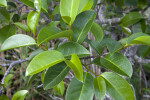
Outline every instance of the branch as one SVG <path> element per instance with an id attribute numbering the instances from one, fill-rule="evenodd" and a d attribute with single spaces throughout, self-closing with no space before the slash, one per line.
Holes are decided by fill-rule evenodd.
<path id="1" fill-rule="evenodd" d="M 6 77 L 9 73 L 13 66 L 16 66 L 14 65 L 19 64 L 30 60 L 27 58 L 25 59 L 20 60 L 22 59 L 20 59 L 16 61 L 12 61 L 11 63 L 7 64 L 1 64 L 1 65 L 6 66 L 10 65 L 9 66 L 3 77 L 1 81 L 1 84 L 4 84 L 4 81 Z M 0 95 L 2 95 L 3 87 L 1 87 L 0 91 Z M 5 60 L 4 58 L 3 60 Z"/>
<path id="2" fill-rule="evenodd" d="M 95 20 L 97 23 L 102 24 L 115 24 L 119 23 L 121 18 L 113 18 L 111 19 L 107 19 L 99 20 Z"/>

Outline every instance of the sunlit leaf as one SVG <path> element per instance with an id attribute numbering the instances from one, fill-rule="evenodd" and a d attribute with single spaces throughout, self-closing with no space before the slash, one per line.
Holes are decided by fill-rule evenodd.
<path id="1" fill-rule="evenodd" d="M 13 95 L 12 100 L 24 100 L 24 99 L 28 92 L 27 90 L 21 90 L 17 92 Z"/>

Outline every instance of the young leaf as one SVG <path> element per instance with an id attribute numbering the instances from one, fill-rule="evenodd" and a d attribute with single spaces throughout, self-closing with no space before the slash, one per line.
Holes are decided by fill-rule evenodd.
<path id="1" fill-rule="evenodd" d="M 66 60 L 65 61 L 68 66 L 72 69 L 74 73 L 76 78 L 80 81 L 83 82 L 83 72 L 82 65 L 80 61 L 80 60 L 76 54 L 73 54 L 70 61 Z"/>
<path id="2" fill-rule="evenodd" d="M 122 26 L 127 26 L 125 27 L 132 25 L 136 23 L 142 19 L 143 19 L 143 17 L 140 13 L 136 12 L 132 12 L 128 14 L 123 17 L 122 18 L 120 22 Z"/>
<path id="3" fill-rule="evenodd" d="M 61 22 L 59 21 L 53 21 L 48 24 L 46 25 L 50 27 L 55 27 Z"/>
<path id="4" fill-rule="evenodd" d="M 34 6 L 36 10 L 37 11 L 33 11 L 28 14 L 27 20 L 27 24 L 33 34 L 35 34 L 36 29 L 36 25 L 37 25 L 40 13 L 41 9 L 41 0 L 35 0 L 34 2 Z"/>
<path id="5" fill-rule="evenodd" d="M 61 0 L 60 3 L 60 12 L 61 16 L 64 21 L 65 22 L 70 25 L 73 23 L 77 15 L 77 14 L 79 3 L 80 0 Z"/>
<path id="6" fill-rule="evenodd" d="M 1 0 L 0 5 L 0 6 L 5 7 L 7 6 L 7 4 L 6 0 Z"/>
<path id="7" fill-rule="evenodd" d="M 12 100 L 24 100 L 24 99 L 28 92 L 27 90 L 21 90 L 17 92 L 13 95 Z"/>
<path id="8" fill-rule="evenodd" d="M 94 77 L 93 86 L 94 84 L 94 89 L 96 97 L 100 99 L 98 100 L 104 100 L 104 99 L 106 92 L 106 85 L 105 80 L 101 77 L 96 77 L 95 79 Z"/>
<path id="9" fill-rule="evenodd" d="M 109 54 L 105 56 L 105 57 L 101 59 L 101 64 L 107 68 L 119 74 L 126 76 L 131 77 L 133 72 L 132 66 L 130 62 L 126 57 L 119 53 L 112 53 L 114 54 Z"/>
<path id="10" fill-rule="evenodd" d="M 96 23 L 93 22 L 91 29 L 91 31 L 94 36 L 96 41 L 101 42 L 103 38 L 103 31 L 101 27 Z"/>
<path id="11" fill-rule="evenodd" d="M 112 96 L 114 100 L 134 100 L 134 95 L 132 89 L 127 81 L 122 78 L 122 77 L 117 75 L 117 74 L 112 73 L 114 72 L 106 72 L 102 74 L 101 73 L 101 77 L 102 77 L 104 78 L 107 85 L 107 92 Z"/>
<path id="12" fill-rule="evenodd" d="M 67 65 L 63 62 L 60 63 L 55 65 L 51 67 L 46 71 L 44 79 L 44 85 L 43 83 L 44 87 L 45 90 L 50 89 L 57 85 L 62 81 L 63 81 L 63 80 L 68 73 L 70 69 L 71 68 L 67 67 Z"/>
<path id="13" fill-rule="evenodd" d="M 27 35 L 21 34 L 17 34 L 15 35 L 14 35 L 5 40 L 1 47 L 1 51 L 5 51 L 11 49 L 25 46 L 31 45 L 35 45 L 36 44 L 35 40 L 31 37 Z"/>
<path id="14" fill-rule="evenodd" d="M 0 22 L 9 22 L 10 20 L 10 15 L 6 9 L 7 8 L 1 7 L 0 8 Z"/>
<path id="15" fill-rule="evenodd" d="M 8 25 L 4 26 L 4 27 L 0 29 L 0 44 L 1 44 L 8 38 L 16 33 L 16 29 L 15 26 L 11 25 Z"/>
<path id="16" fill-rule="evenodd" d="M 49 50 L 51 51 L 45 51 L 39 54 L 33 58 L 33 59 L 29 64 L 26 70 L 26 76 L 35 74 L 40 72 L 46 69 L 47 68 L 52 66 L 63 61 L 64 59 L 63 55 L 59 52 L 54 50 Z"/>
<path id="17" fill-rule="evenodd" d="M 67 90 L 67 91 L 66 95 L 65 100 L 93 100 L 93 94 L 94 96 L 93 91 L 94 93 L 93 88 L 93 79 L 92 75 L 88 73 L 84 73 L 84 79 L 83 83 L 79 81 L 75 78 L 74 77 L 70 84 Z"/>
<path id="18" fill-rule="evenodd" d="M 17 27 L 27 32 L 31 31 L 30 30 L 29 28 L 26 24 L 19 22 L 15 22 L 17 23 L 14 23 Z"/>
<path id="19" fill-rule="evenodd" d="M 77 56 L 79 57 L 84 57 L 90 55 L 90 52 L 85 48 L 81 45 L 77 43 L 73 42 L 66 42 L 68 43 L 63 43 L 63 44 L 59 46 L 57 50 L 61 52 L 65 57 L 69 57 L 73 54 L 79 55 Z"/>
<path id="20" fill-rule="evenodd" d="M 61 95 L 62 97 L 65 91 L 65 87 L 63 81 L 62 81 L 56 86 L 55 86 L 53 90 L 54 94 Z"/>
<path id="21" fill-rule="evenodd" d="M 73 32 L 70 30 L 63 31 L 61 32 L 58 28 L 52 27 L 47 26 L 47 27 L 42 28 L 39 33 L 38 36 L 38 42 L 37 40 L 38 44 L 39 45 L 44 42 L 48 40 L 59 38 L 69 38 L 72 34 Z"/>
<path id="22" fill-rule="evenodd" d="M 79 3 L 78 14 L 84 11 L 89 10 L 91 9 L 95 0 L 80 0 Z"/>
<path id="23" fill-rule="evenodd" d="M 85 11 L 81 13 L 76 17 L 76 18 L 74 22 L 71 27 L 72 31 L 73 29 L 72 41 L 80 43 L 82 43 L 86 37 L 88 33 L 88 32 L 90 29 L 92 25 L 94 19 L 96 15 L 96 12 L 92 11 Z"/>

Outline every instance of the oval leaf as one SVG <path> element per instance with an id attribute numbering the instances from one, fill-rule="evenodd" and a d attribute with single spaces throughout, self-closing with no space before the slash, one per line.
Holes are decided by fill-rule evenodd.
<path id="1" fill-rule="evenodd" d="M 93 23 L 91 29 L 91 31 L 94 36 L 96 41 L 101 42 L 103 38 L 103 31 L 101 27 L 96 23 Z"/>
<path id="2" fill-rule="evenodd" d="M 59 52 L 54 50 L 49 50 L 51 51 L 45 51 L 39 54 L 33 58 L 33 59 L 29 64 L 26 70 L 26 76 L 38 73 L 46 69 L 47 68 L 52 66 L 63 61 L 64 59 L 63 55 Z"/>
<path id="3" fill-rule="evenodd" d="M 74 73 L 76 78 L 80 81 L 83 82 L 83 71 L 82 66 L 80 60 L 76 54 L 73 54 L 70 61 L 66 60 L 65 61 L 68 66 L 72 69 Z"/>
<path id="4" fill-rule="evenodd" d="M 21 90 L 17 92 L 13 95 L 12 100 L 24 100 L 24 99 L 28 92 L 27 90 Z"/>
<path id="5" fill-rule="evenodd" d="M 140 13 L 136 12 L 132 12 L 124 16 L 121 20 L 122 21 L 120 21 L 122 26 L 128 26 L 132 25 L 136 23 L 142 19 L 143 19 L 143 17 Z"/>
<path id="6" fill-rule="evenodd" d="M 114 99 L 115 100 L 134 100 L 134 95 L 132 89 L 126 80 L 125 80 L 120 76 L 118 76 L 118 75 L 111 72 L 106 72 L 102 74 L 101 73 L 101 77 L 102 77 L 104 78 L 107 85 L 107 91 Z"/>
<path id="7" fill-rule="evenodd" d="M 63 81 L 62 81 L 56 86 L 55 86 L 53 90 L 54 94 L 61 95 L 62 97 L 65 91 L 65 87 Z"/>
<path id="8" fill-rule="evenodd" d="M 10 15 L 9 12 L 5 9 L 7 8 L 1 7 L 0 8 L 0 22 L 9 22 L 10 20 Z"/>
<path id="9" fill-rule="evenodd" d="M 133 72 L 132 66 L 128 59 L 126 57 L 119 53 L 112 53 L 114 54 L 109 54 L 105 56 L 105 57 L 101 59 L 101 64 L 107 68 L 119 74 L 126 76 L 131 77 Z"/>
<path id="10" fill-rule="evenodd" d="M 68 73 L 70 69 L 71 68 L 67 67 L 67 65 L 63 62 L 60 63 L 55 65 L 51 67 L 46 71 L 44 79 L 44 85 L 43 83 L 44 87 L 45 90 L 50 89 L 57 85 L 62 81 L 63 81 L 63 80 Z"/>
<path id="11" fill-rule="evenodd" d="M 7 4 L 6 0 L 1 0 L 0 2 L 0 6 L 5 7 L 7 6 Z"/>
<path id="12" fill-rule="evenodd" d="M 57 50 L 61 52 L 65 57 L 69 57 L 73 54 L 76 54 L 80 57 L 84 57 L 90 55 L 90 52 L 85 48 L 81 45 L 77 43 L 73 42 L 66 42 L 68 43 L 63 43 L 63 44 L 59 46 Z"/>
<path id="13" fill-rule="evenodd" d="M 59 38 L 69 38 L 72 34 L 73 32 L 71 30 L 63 31 L 62 32 L 58 29 L 54 27 L 50 27 L 49 26 L 42 28 L 39 33 L 38 36 L 38 45 L 39 45 L 44 42 L 48 40 Z"/>
<path id="14" fill-rule="evenodd" d="M 135 44 L 146 45 L 150 45 L 150 36 L 141 36 L 134 39 L 135 40 L 130 41 L 130 44 Z"/>
<path id="15" fill-rule="evenodd" d="M 26 24 L 19 22 L 15 22 L 17 23 L 14 23 L 17 27 L 27 32 L 31 30 L 29 28 Z"/>
<path id="16" fill-rule="evenodd" d="M 81 13 L 76 17 L 76 18 L 74 22 L 71 27 L 72 31 L 73 29 L 72 41 L 80 43 L 82 43 L 86 37 L 88 33 L 88 32 L 90 29 L 92 25 L 94 19 L 96 15 L 96 12 L 92 11 L 85 11 Z"/>
<path id="17" fill-rule="evenodd" d="M 62 18 L 64 21 L 65 22 L 70 25 L 74 22 L 75 18 L 77 15 L 77 14 L 79 3 L 80 0 L 61 0 L 60 3 L 60 13 L 62 17 Z"/>
<path id="18" fill-rule="evenodd" d="M 94 82 L 93 80 L 94 84 L 93 82 L 95 94 L 98 99 L 100 100 L 104 100 L 104 99 L 106 92 L 106 87 L 105 80 L 101 77 L 98 77 L 94 78 Z"/>
<path id="19" fill-rule="evenodd" d="M 15 35 L 14 35 L 5 40 L 1 47 L 1 51 L 3 51 L 15 48 L 25 46 L 31 45 L 35 45 L 36 44 L 35 40 L 31 37 L 27 35 L 21 34 L 17 34 Z"/>
<path id="20" fill-rule="evenodd" d="M 75 78 L 74 77 L 70 84 L 67 90 L 67 91 L 66 95 L 65 100 L 93 100 L 93 94 L 94 96 L 93 91 L 94 93 L 93 88 L 93 78 L 91 74 L 87 73 L 84 74 L 84 79 L 83 83 L 79 81 Z"/>

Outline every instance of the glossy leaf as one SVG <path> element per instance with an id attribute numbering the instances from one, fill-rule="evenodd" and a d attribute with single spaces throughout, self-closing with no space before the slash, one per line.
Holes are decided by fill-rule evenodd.
<path id="1" fill-rule="evenodd" d="M 48 24 L 46 25 L 50 27 L 55 27 L 61 22 L 59 21 L 53 21 Z"/>
<path id="2" fill-rule="evenodd" d="M 121 26 L 121 30 L 129 36 L 131 35 L 131 30 L 127 27 Z"/>
<path id="3" fill-rule="evenodd" d="M 142 9 L 145 9 L 147 7 L 148 1 L 149 0 L 138 0 L 138 7 Z"/>
<path id="4" fill-rule="evenodd" d="M 27 32 L 31 30 L 29 28 L 26 24 L 19 22 L 15 22 L 17 23 L 14 23 L 17 27 Z"/>
<path id="5" fill-rule="evenodd" d="M 35 74 L 40 72 L 46 69 L 47 68 L 52 66 L 63 61 L 64 59 L 63 55 L 59 52 L 54 50 L 49 50 L 51 51 L 45 51 L 39 54 L 33 58 L 33 59 L 29 64 L 26 70 L 26 76 Z"/>
<path id="6" fill-rule="evenodd" d="M 0 29 L 0 44 L 1 44 L 8 38 L 16 33 L 16 29 L 15 26 L 9 25 L 8 25 L 4 26 L 4 27 Z"/>
<path id="7" fill-rule="evenodd" d="M 5 7 L 7 6 L 7 4 L 6 0 L 1 0 L 0 2 L 0 6 Z"/>
<path id="8" fill-rule="evenodd" d="M 134 95 L 132 89 L 127 81 L 125 80 L 120 76 L 118 76 L 118 75 L 111 72 L 106 72 L 102 74 L 101 73 L 101 77 L 102 77 L 104 78 L 107 85 L 107 92 L 112 96 L 114 100 L 134 100 Z"/>
<path id="9" fill-rule="evenodd" d="M 94 36 L 96 41 L 101 42 L 103 38 L 103 31 L 101 27 L 96 23 L 93 22 L 91 29 L 91 31 Z"/>
<path id="10" fill-rule="evenodd" d="M 28 92 L 27 90 L 21 90 L 17 92 L 13 95 L 12 100 L 24 100 L 24 99 Z"/>
<path id="11" fill-rule="evenodd" d="M 36 50 L 35 50 L 30 54 L 29 59 L 30 60 L 32 60 L 35 56 L 44 51 L 43 49 L 38 49 Z"/>
<path id="12" fill-rule="evenodd" d="M 123 17 L 122 18 L 120 22 L 122 26 L 128 26 L 132 25 L 136 23 L 142 19 L 143 19 L 143 17 L 140 13 L 136 12 L 132 12 L 128 14 L 127 14 Z"/>
<path id="13" fill-rule="evenodd" d="M 57 85 L 62 81 L 63 81 L 63 80 L 68 73 L 70 69 L 71 68 L 67 67 L 67 65 L 63 62 L 60 63 L 55 65 L 51 67 L 46 71 L 44 79 L 44 85 L 43 83 L 44 87 L 45 90 L 50 89 Z"/>
<path id="14" fill-rule="evenodd" d="M 94 19 L 96 15 L 96 12 L 92 11 L 85 11 L 81 13 L 76 17 L 76 18 L 74 22 L 71 27 L 72 31 L 73 29 L 72 41 L 80 43 L 82 43 L 86 37 L 88 33 L 88 32 L 90 29 L 92 25 Z"/>
<path id="15" fill-rule="evenodd" d="M 27 24 L 33 34 L 35 34 L 36 29 L 36 25 L 37 25 L 40 13 L 41 9 L 41 0 L 35 0 L 34 2 L 34 6 L 36 9 L 36 11 L 33 11 L 28 14 L 27 20 Z"/>
<path id="16" fill-rule="evenodd" d="M 101 77 L 96 77 L 95 79 L 94 77 L 93 86 L 94 84 L 94 89 L 96 97 L 100 100 L 104 100 L 104 99 L 106 92 L 106 85 L 105 80 Z"/>
<path id="17" fill-rule="evenodd" d="M 57 50 L 61 52 L 65 57 L 69 57 L 73 54 L 79 55 L 77 56 L 79 57 L 84 57 L 90 55 L 90 52 L 85 48 L 81 45 L 77 43 L 73 42 L 66 42 L 68 43 L 63 43 L 63 44 L 59 46 Z"/>
<path id="18" fill-rule="evenodd" d="M 34 8 L 34 3 L 32 1 L 28 0 L 20 0 L 21 2 L 28 6 L 32 8 Z"/>
<path id="19" fill-rule="evenodd" d="M 68 0 L 70 1 L 66 0 L 61 0 L 60 3 L 60 12 L 61 16 L 64 21 L 65 22 L 70 25 L 73 23 L 77 15 L 77 14 L 79 3 L 80 0 Z"/>
<path id="20" fill-rule="evenodd" d="M 74 73 L 76 78 L 80 81 L 83 82 L 83 72 L 82 65 L 80 61 L 80 60 L 76 54 L 73 54 L 70 61 L 69 60 L 65 60 L 66 64 L 72 69 Z"/>
<path id="21" fill-rule="evenodd" d="M 135 44 L 146 45 L 150 45 L 150 36 L 141 36 L 134 39 L 135 40 L 130 41 L 130 44 Z"/>
<path id="22" fill-rule="evenodd" d="M 93 79 L 92 75 L 88 73 L 84 73 L 84 78 L 83 83 L 79 81 L 75 78 L 74 77 L 70 84 L 67 90 L 67 91 L 66 95 L 65 100 L 93 100 L 93 94 L 94 96 L 93 91 L 94 93 L 93 86 Z"/>
<path id="23" fill-rule="evenodd" d="M 7 8 L 1 7 L 0 8 L 0 22 L 9 22 L 10 20 L 10 15 L 6 9 Z"/>
<path id="24" fill-rule="evenodd" d="M 91 9 L 95 0 L 80 0 L 79 3 L 78 14 L 84 11 L 89 10 Z"/>
<path id="25" fill-rule="evenodd" d="M 21 34 L 18 34 L 14 35 L 5 40 L 1 47 L 1 51 L 5 51 L 11 49 L 25 46 L 34 45 L 36 44 L 35 40 L 31 37 L 27 35 Z"/>
<path id="26" fill-rule="evenodd" d="M 44 42 L 48 40 L 59 38 L 69 38 L 72 34 L 73 32 L 70 30 L 62 31 L 62 32 L 58 29 L 54 27 L 50 27 L 49 26 L 42 28 L 39 33 L 38 36 L 38 42 L 37 40 L 38 44 L 39 45 Z"/>
<path id="27" fill-rule="evenodd" d="M 65 87 L 63 81 L 62 81 L 56 86 L 55 86 L 53 90 L 54 94 L 61 95 L 62 97 L 65 91 Z"/>
<path id="28" fill-rule="evenodd" d="M 101 59 L 101 64 L 107 68 L 119 74 L 126 76 L 131 77 L 133 72 L 132 66 L 130 62 L 126 57 L 119 53 L 115 53 L 113 54 L 109 54 L 105 56 L 105 57 Z"/>

